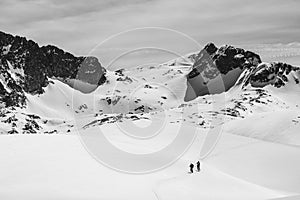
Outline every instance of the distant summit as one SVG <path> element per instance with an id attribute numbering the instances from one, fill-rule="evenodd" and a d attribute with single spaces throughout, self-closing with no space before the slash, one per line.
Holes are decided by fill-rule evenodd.
<path id="1" fill-rule="evenodd" d="M 278 62 L 276 63 L 263 63 L 259 55 L 250 51 L 228 45 L 221 46 L 220 48 L 216 47 L 213 43 L 209 43 L 197 54 L 192 55 L 191 58 L 194 62 L 192 69 L 187 76 L 188 84 L 187 98 L 184 100 L 188 101 L 202 95 L 220 93 L 228 90 L 236 84 L 239 79 L 239 84 L 243 81 L 243 88 L 250 84 L 253 87 L 263 87 L 270 84 L 279 87 L 283 86 L 288 80 L 287 75 L 291 72 L 299 71 L 299 68 L 283 63 Z M 300 82 L 295 74 L 292 79 L 296 83 Z"/>
<path id="2" fill-rule="evenodd" d="M 38 44 L 31 40 L 28 40 L 24 37 L 10 35 L 0 31 L 0 95 L 1 101 L 5 103 L 6 106 L 19 105 L 25 105 L 25 99 L 24 92 L 34 94 L 39 94 L 43 93 L 43 87 L 48 86 L 48 78 L 59 78 L 63 80 L 68 79 L 77 79 L 90 84 L 99 85 L 105 82 L 106 78 L 105 76 L 106 70 L 102 67 L 97 58 L 93 57 L 85 57 L 83 56 L 77 57 L 55 46 L 49 45 L 40 47 Z"/>
<path id="3" fill-rule="evenodd" d="M 280 88 L 288 83 L 290 83 L 299 84 L 300 72 L 300 68 L 285 63 L 279 62 L 273 62 L 271 63 L 262 63 L 255 68 L 249 69 L 245 71 L 244 76 L 243 75 L 237 84 L 237 85 L 243 82 L 242 88 L 243 86 L 243 88 L 249 85 L 253 87 L 264 87 L 268 85 L 272 85 L 275 87 Z"/>
<path id="4" fill-rule="evenodd" d="M 107 79 L 108 75 L 105 69 L 100 63 L 96 57 L 75 56 L 53 45 L 41 46 L 31 40 L 27 40 L 25 37 L 15 36 L 0 31 L 0 103 L 7 107 L 14 106 L 20 106 L 22 107 L 26 105 L 26 94 L 44 94 L 44 89 L 49 83 L 49 78 L 57 79 L 82 92 L 88 93 L 104 83 Z M 272 85 L 276 87 L 282 87 L 288 82 L 293 82 L 299 85 L 299 68 L 285 63 L 263 63 L 261 57 L 256 53 L 229 45 L 225 45 L 218 47 L 212 43 L 208 43 L 199 53 L 188 56 L 189 63 L 184 63 L 188 68 L 187 74 L 182 77 L 186 80 L 188 85 L 185 97 L 185 101 L 189 101 L 203 95 L 222 93 L 237 85 L 241 85 L 241 88 L 248 87 L 264 87 L 268 85 Z M 87 88 L 91 88 L 85 92 L 80 89 L 85 83 Z M 177 63 L 173 63 L 169 65 L 174 65 Z"/>
<path id="5" fill-rule="evenodd" d="M 37 43 L 22 37 L 14 36 L 0 32 L 0 134 L 53 134 L 62 133 L 66 134 L 76 132 L 78 119 L 89 119 L 81 126 L 84 130 L 110 123 L 124 123 L 141 120 L 150 120 L 152 115 L 162 117 L 157 114 L 167 111 L 169 116 L 174 116 L 168 124 L 180 123 L 182 112 L 178 112 L 177 108 L 188 110 L 183 116 L 184 122 L 202 129 L 207 129 L 216 126 L 210 122 L 224 117 L 232 119 L 241 119 L 262 111 L 285 110 L 293 112 L 298 109 L 300 89 L 299 84 L 300 72 L 299 68 L 285 63 L 265 63 L 258 54 L 244 49 L 226 45 L 218 47 L 211 43 L 207 44 L 199 53 L 189 54 L 158 65 L 148 65 L 110 71 L 103 68 L 97 58 L 93 57 L 75 56 L 56 47 L 51 45 L 39 47 Z M 207 95 L 224 93 L 226 98 L 221 98 L 217 101 L 211 100 Z M 293 140 L 289 140 L 289 144 L 294 144 Z M 211 110 L 216 104 L 221 104 Z M 224 122 L 217 122 L 218 126 Z M 268 138 L 273 139 L 272 135 Z"/>

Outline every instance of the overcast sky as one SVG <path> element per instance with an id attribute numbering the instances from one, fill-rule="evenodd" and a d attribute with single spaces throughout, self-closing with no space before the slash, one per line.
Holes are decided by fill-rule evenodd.
<path id="1" fill-rule="evenodd" d="M 115 55 L 120 54 L 119 49 L 126 49 L 148 47 L 156 47 L 168 50 L 162 53 L 166 55 L 168 51 L 181 54 L 197 50 L 197 44 L 191 38 L 195 40 L 201 45 L 211 41 L 220 44 L 246 44 L 283 43 L 298 42 L 300 34 L 300 0 L 294 0 L 204 0 L 106 0 L 0 0 L 0 18 L 1 30 L 10 33 L 25 36 L 37 42 L 41 45 L 54 44 L 77 55 L 94 54 L 101 60 L 105 59 L 107 53 L 116 51 Z M 111 36 L 127 30 L 143 27 L 160 27 L 167 28 L 162 30 L 152 29 L 130 31 L 115 37 L 100 45 L 99 44 Z M 179 32 L 171 32 L 165 29 L 172 29 Z M 178 33 L 189 34 L 190 38 Z M 148 49 L 148 54 L 152 49 Z"/>

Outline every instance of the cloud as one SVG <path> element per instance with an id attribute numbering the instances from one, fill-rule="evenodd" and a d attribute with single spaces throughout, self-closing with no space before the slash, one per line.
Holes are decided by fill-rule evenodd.
<path id="1" fill-rule="evenodd" d="M 114 34 L 130 29 L 148 26 L 163 27 L 177 30 L 191 36 L 201 44 L 211 41 L 221 44 L 228 43 L 232 44 L 267 43 L 286 43 L 299 41 L 300 29 L 299 21 L 300 17 L 299 8 L 300 2 L 296 0 L 250 0 L 184 0 L 113 0 L 109 1 L 99 0 L 90 0 L 86 1 L 78 0 L 1 0 L 0 5 L 0 23 L 3 31 L 25 36 L 35 40 L 40 44 L 54 44 L 60 47 L 78 55 L 87 54 L 98 44 Z M 187 40 L 164 33 L 149 31 L 149 33 L 134 33 L 106 43 L 107 52 L 113 52 L 111 49 L 117 49 L 113 51 L 118 53 L 118 49 L 128 49 L 147 44 L 151 42 L 155 45 L 160 45 L 166 48 L 183 53 L 195 50 L 195 46 Z M 105 50 L 93 51 L 102 61 Z"/>
<path id="2" fill-rule="evenodd" d="M 1 14 L 6 16 L 5 22 L 9 23 L 13 23 L 14 25 L 31 23 L 39 21 L 43 21 L 61 19 L 71 17 L 79 17 L 79 16 L 95 12 L 99 12 L 108 10 L 112 9 L 116 7 L 125 7 L 132 4 L 138 4 L 146 2 L 150 0 L 143 1 L 127 0 L 122 1 L 114 0 L 107 1 L 89 0 L 90 1 L 74 0 L 70 1 L 64 0 L 13 0 L 9 1 L 5 0 L 1 4 Z"/>

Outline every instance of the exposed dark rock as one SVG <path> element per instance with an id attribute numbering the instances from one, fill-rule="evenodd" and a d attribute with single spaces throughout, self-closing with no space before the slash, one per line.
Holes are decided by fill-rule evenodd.
<path id="1" fill-rule="evenodd" d="M 226 74 L 233 69 L 238 68 L 242 68 L 256 66 L 261 62 L 260 56 L 250 51 L 246 51 L 243 49 L 227 45 L 223 46 L 218 49 L 213 43 L 209 43 L 209 44 L 205 46 L 195 58 L 195 62 L 193 66 L 193 70 L 189 73 L 188 78 L 192 78 L 198 75 L 202 72 L 207 70 L 209 67 L 209 70 L 207 78 L 213 78 L 219 74 Z"/>
<path id="2" fill-rule="evenodd" d="M 209 94 L 214 94 L 223 92 L 229 89 L 234 85 L 244 69 L 248 69 L 256 66 L 262 62 L 260 56 L 250 51 L 246 51 L 243 49 L 227 45 L 223 46 L 218 49 L 213 43 L 209 43 L 195 56 L 190 57 L 194 62 L 191 72 L 187 76 L 189 86 L 186 95 L 185 100 L 188 101 L 193 99 L 199 96 Z"/>
<path id="3" fill-rule="evenodd" d="M 14 129 L 13 129 L 9 131 L 8 130 L 8 134 L 18 134 L 18 131 Z"/>
<path id="4" fill-rule="evenodd" d="M 250 72 L 249 71 L 248 79 L 250 79 L 246 82 L 245 86 L 250 83 L 252 87 L 263 87 L 269 84 L 271 84 L 279 88 L 283 86 L 289 81 L 287 76 L 292 72 L 295 71 L 300 71 L 300 68 L 298 68 L 288 64 L 279 62 L 275 62 L 271 63 L 264 63 L 260 64 L 257 68 Z"/>
<path id="5" fill-rule="evenodd" d="M 213 43 L 208 43 L 204 48 L 209 55 L 211 55 L 215 53 L 218 49 Z"/>
<path id="6" fill-rule="evenodd" d="M 132 79 L 127 76 L 123 77 L 122 75 L 120 78 L 119 76 L 116 80 L 116 81 L 120 81 L 128 83 L 132 83 L 134 81 Z"/>
<path id="7" fill-rule="evenodd" d="M 263 87 L 270 84 L 276 87 L 283 87 L 289 80 L 288 75 L 292 72 L 300 70 L 300 69 L 288 64 L 279 62 L 275 63 L 262 63 L 260 56 L 253 52 L 227 45 L 221 47 L 217 50 L 214 44 L 208 43 L 194 59 L 195 61 L 192 69 L 188 76 L 188 82 L 191 87 L 186 96 L 185 100 L 190 100 L 199 96 L 207 94 L 221 93 L 229 89 L 234 85 L 238 85 L 242 84 L 242 88 L 250 84 L 253 87 Z M 299 80 L 297 75 L 293 75 L 291 79 L 297 84 Z M 239 77 L 244 70 L 245 72 L 243 77 Z M 236 81 L 240 78 L 238 82 Z"/>
<path id="8" fill-rule="evenodd" d="M 5 102 L 6 106 L 11 106 L 24 105 L 26 100 L 24 93 L 39 94 L 43 93 L 43 88 L 49 84 L 48 78 L 73 79 L 77 79 L 92 84 L 100 85 L 104 83 L 106 79 L 105 74 L 106 70 L 102 67 L 97 58 L 93 57 L 77 57 L 54 46 L 50 45 L 39 47 L 39 45 L 32 40 L 28 40 L 24 37 L 10 35 L 0 31 L 0 72 L 2 81 L 0 83 L 0 101 Z"/>

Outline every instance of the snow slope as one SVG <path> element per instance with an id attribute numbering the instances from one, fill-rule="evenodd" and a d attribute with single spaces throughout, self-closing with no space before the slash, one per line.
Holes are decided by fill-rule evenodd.
<path id="1" fill-rule="evenodd" d="M 1 182 L 0 195 L 1 199 L 112 199 L 164 199 L 267 199 L 285 197 L 290 195 L 299 194 L 299 159 L 299 149 L 280 145 L 266 143 L 261 141 L 228 134 L 224 134 L 215 152 L 208 160 L 204 161 L 201 172 L 191 175 L 187 173 L 187 163 L 198 158 L 199 146 L 203 140 L 203 135 L 199 134 L 196 141 L 185 155 L 173 165 L 163 170 L 151 174 L 135 175 L 117 172 L 100 164 L 90 156 L 82 146 L 78 137 L 74 135 L 25 135 L 3 136 L 0 141 L 1 145 L 1 154 L 0 177 Z M 131 150 L 140 150 L 141 146 Z M 293 163 L 286 168 L 288 163 Z M 130 148 L 134 148 L 133 143 Z"/>

